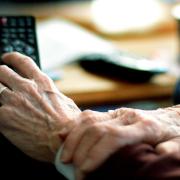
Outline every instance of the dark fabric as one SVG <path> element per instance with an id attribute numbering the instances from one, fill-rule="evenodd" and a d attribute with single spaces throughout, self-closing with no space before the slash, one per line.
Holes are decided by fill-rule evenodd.
<path id="1" fill-rule="evenodd" d="M 137 145 L 129 146 L 123 148 L 111 156 L 105 163 L 92 173 L 88 174 L 85 180 L 102 180 L 106 179 L 111 180 L 124 180 L 129 179 L 136 180 L 140 179 L 151 180 L 164 180 L 169 180 L 180 179 L 180 156 L 178 155 L 160 155 L 156 153 L 153 147 L 147 144 L 141 144 Z"/>
<path id="2" fill-rule="evenodd" d="M 66 180 L 61 174 L 57 172 L 53 164 L 41 162 L 35 160 L 31 158 L 24 154 L 8 141 L 0 134 L 0 178 L 1 180 L 12 179 L 12 177 L 15 179 L 24 179 L 22 180 L 31 179 L 38 180 L 42 179 L 57 180 Z"/>
<path id="3" fill-rule="evenodd" d="M 180 104 L 180 80 L 178 81 L 177 81 L 175 89 L 173 96 L 173 102 L 175 105 Z"/>

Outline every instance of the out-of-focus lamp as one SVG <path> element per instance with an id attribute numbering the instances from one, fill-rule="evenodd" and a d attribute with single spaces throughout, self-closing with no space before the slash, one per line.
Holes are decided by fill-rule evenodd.
<path id="1" fill-rule="evenodd" d="M 163 18 L 164 14 L 164 13 L 160 4 L 161 3 L 156 0 L 94 0 L 92 3 L 92 18 L 95 24 L 99 30 L 105 33 L 115 34 L 119 33 L 134 32 L 142 32 L 150 29 Z"/>

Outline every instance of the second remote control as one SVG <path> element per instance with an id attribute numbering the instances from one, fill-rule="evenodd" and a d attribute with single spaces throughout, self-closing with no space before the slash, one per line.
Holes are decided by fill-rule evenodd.
<path id="1" fill-rule="evenodd" d="M 31 16 L 0 16 L 0 55 L 7 52 L 17 51 L 30 57 L 35 61 L 38 66 L 40 66 L 40 62 L 39 58 L 37 42 L 36 35 L 35 18 Z"/>

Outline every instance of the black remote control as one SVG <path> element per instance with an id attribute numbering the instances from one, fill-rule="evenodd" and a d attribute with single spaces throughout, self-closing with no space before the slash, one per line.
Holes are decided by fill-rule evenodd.
<path id="1" fill-rule="evenodd" d="M 31 16 L 0 16 L 0 56 L 4 53 L 16 51 L 26 55 L 32 58 L 36 63 L 40 68 L 40 61 L 39 57 L 37 41 L 36 36 L 36 27 L 35 18 Z"/>
<path id="2" fill-rule="evenodd" d="M 125 80 L 133 82 L 145 82 L 151 79 L 152 76 L 155 75 L 164 73 L 168 72 L 168 67 L 166 66 L 139 56 L 121 51 L 121 52 L 109 54 L 101 53 L 94 53 L 83 55 L 82 56 L 78 58 L 78 60 L 81 66 L 87 70 L 94 73 L 104 75 L 113 78 Z"/>

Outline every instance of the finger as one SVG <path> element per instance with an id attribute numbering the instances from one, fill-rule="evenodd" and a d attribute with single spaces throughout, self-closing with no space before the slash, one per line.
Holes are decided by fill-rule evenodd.
<path id="1" fill-rule="evenodd" d="M 64 138 L 69 134 L 73 127 L 77 126 L 85 116 L 89 116 L 85 114 L 89 114 L 89 112 L 86 112 L 89 110 L 83 112 L 79 111 L 80 112 L 81 112 L 80 116 L 77 117 L 74 121 L 70 121 L 67 123 L 66 124 L 60 132 L 59 135 L 63 137 Z M 108 112 L 104 112 L 90 111 L 90 114 L 94 116 L 93 117 L 94 121 L 100 122 L 104 121 L 108 121 L 113 116 L 112 114 Z M 79 109 L 78 106 L 77 108 Z"/>
<path id="2" fill-rule="evenodd" d="M 89 151 L 99 140 L 105 133 L 106 132 L 104 128 L 100 126 L 102 125 L 98 123 L 88 129 L 83 135 L 81 140 L 79 144 L 75 150 L 74 153 L 73 158 L 73 162 L 77 167 L 80 166 L 87 156 L 87 155 Z"/>
<path id="3" fill-rule="evenodd" d="M 70 132 L 70 130 L 71 132 L 73 128 L 78 125 L 78 122 L 76 120 L 76 119 L 72 121 L 68 121 L 64 126 L 59 133 L 59 136 L 63 139 L 65 139 Z"/>
<path id="4" fill-rule="evenodd" d="M 105 160 L 119 149 L 127 145 L 134 144 L 138 143 L 143 141 L 145 136 L 145 132 L 140 130 L 138 126 L 136 126 L 132 125 L 132 126 L 121 127 L 117 128 L 111 127 L 107 127 L 109 128 L 109 131 L 106 132 L 110 132 L 112 133 L 107 133 L 90 149 L 87 156 L 85 160 L 80 166 L 80 170 L 87 173 L 92 171 L 99 167 Z"/>
<path id="5" fill-rule="evenodd" d="M 1 65 L 0 68 L 0 82 L 8 87 L 13 90 L 13 89 L 17 89 L 17 86 L 22 83 L 23 78 L 11 69 L 6 65 Z"/>
<path id="6" fill-rule="evenodd" d="M 11 66 L 16 69 L 16 71 L 24 77 L 32 79 L 33 78 L 37 76 L 40 71 L 40 70 L 33 60 L 27 56 L 24 55 L 17 52 L 13 52 L 11 53 L 7 53 L 2 56 L 2 59 L 4 63 Z"/>
<path id="7" fill-rule="evenodd" d="M 116 126 L 114 127 L 125 125 L 127 124 L 123 122 L 125 121 L 121 121 L 121 119 L 117 118 L 115 119 L 107 120 L 103 122 L 98 122 L 93 125 L 90 127 L 88 127 L 82 136 L 82 138 L 79 143 L 77 147 L 74 151 L 73 156 L 73 163 L 77 166 L 79 166 L 85 159 L 86 158 L 89 151 L 99 140 L 106 132 L 106 127 L 104 127 L 104 125 L 107 126 Z"/>
<path id="8" fill-rule="evenodd" d="M 0 103 L 1 105 L 6 104 L 11 96 L 11 89 L 10 91 L 7 87 L 0 83 Z"/>
<path id="9" fill-rule="evenodd" d="M 174 153 L 172 154 L 176 153 L 180 153 L 180 137 L 179 137 L 172 139 L 168 141 L 158 144 L 155 149 L 156 149 L 157 152 L 161 154 L 165 154 Z"/>
<path id="10" fill-rule="evenodd" d="M 77 125 L 79 126 L 75 127 L 74 128 L 71 132 L 67 137 L 65 141 L 63 151 L 61 157 L 61 161 L 65 162 L 66 163 L 71 161 L 72 159 L 73 153 L 75 149 L 79 143 L 82 137 L 82 135 L 86 129 L 88 127 Z"/>
<path id="11" fill-rule="evenodd" d="M 94 123 L 102 121 L 107 120 L 110 118 L 110 115 L 107 113 L 101 113 L 93 111 L 87 110 L 83 112 L 82 112 L 78 118 L 80 119 L 76 122 L 79 122 L 74 129 L 71 129 L 70 132 L 68 132 L 68 128 L 67 131 L 63 133 L 65 134 L 70 133 L 69 134 L 67 137 L 65 141 L 63 150 L 62 154 L 61 159 L 63 162 L 69 162 L 72 158 L 73 154 L 81 139 L 83 135 L 87 128 L 94 124 Z M 106 119 L 107 117 L 108 119 Z"/>
<path id="12" fill-rule="evenodd" d="M 117 118 L 119 119 L 120 123 L 124 125 L 128 125 L 133 124 L 140 120 L 144 118 L 144 114 L 142 114 L 143 111 L 138 109 L 126 108 L 119 108 L 121 109 L 117 109 L 116 112 L 115 110 Z"/>

